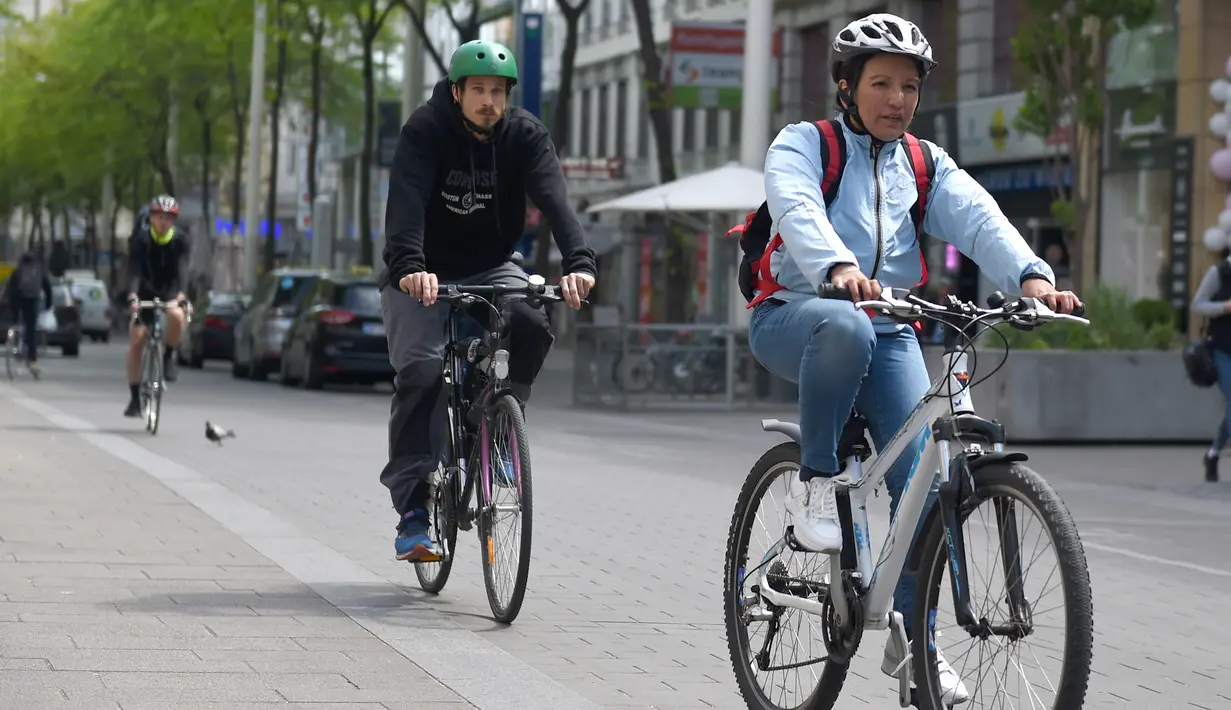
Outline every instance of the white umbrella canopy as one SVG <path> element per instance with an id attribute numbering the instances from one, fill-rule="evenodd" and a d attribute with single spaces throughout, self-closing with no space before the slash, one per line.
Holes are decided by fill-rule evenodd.
<path id="1" fill-rule="evenodd" d="M 714 212 L 749 211 L 757 209 L 765 199 L 763 172 L 732 162 L 727 165 L 633 193 L 589 207 L 587 212 L 621 211 L 626 212 Z"/>

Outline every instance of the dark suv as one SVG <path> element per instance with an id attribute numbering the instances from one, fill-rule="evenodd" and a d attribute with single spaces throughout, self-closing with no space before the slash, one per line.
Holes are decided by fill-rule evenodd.
<path id="1" fill-rule="evenodd" d="M 281 377 L 284 385 L 300 384 L 307 389 L 320 389 L 325 382 L 350 382 L 370 385 L 379 382 L 393 382 L 394 372 L 389 360 L 378 285 L 371 277 L 331 275 L 319 279 L 301 294 L 298 311 L 285 342 L 281 358 Z"/>

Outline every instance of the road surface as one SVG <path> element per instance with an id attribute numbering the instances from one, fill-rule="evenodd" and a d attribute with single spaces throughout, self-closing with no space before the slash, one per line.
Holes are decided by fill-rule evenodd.
<path id="1" fill-rule="evenodd" d="M 411 663 L 438 684 L 440 706 L 515 707 L 742 708 L 727 655 L 721 612 L 722 553 L 736 493 L 753 460 L 782 437 L 759 431 L 758 415 L 619 414 L 577 410 L 567 404 L 565 362 L 549 362 L 529 414 L 535 477 L 534 557 L 526 602 L 518 622 L 507 628 L 490 621 L 474 534 L 462 533 L 453 576 L 441 596 L 420 593 L 412 568 L 391 558 L 396 516 L 377 477 L 385 458 L 389 389 L 348 388 L 311 392 L 231 378 L 228 364 L 211 362 L 202 372 L 185 368 L 164 401 L 162 429 L 151 439 L 138 420 L 123 419 L 122 348 L 86 344 L 79 359 L 47 358 L 44 381 L 0 386 L 4 433 L 54 436 L 89 450 L 100 466 L 162 483 L 166 499 L 191 504 L 235 539 L 230 545 L 311 589 L 320 604 L 337 609 L 397 652 L 368 657 L 373 664 Z M 1032 466 L 1049 477 L 1076 517 L 1090 562 L 1097 637 L 1087 708 L 1231 708 L 1231 485 L 1201 483 L 1200 448 L 1029 448 Z M 896 707 L 892 684 L 878 670 L 884 634 L 871 633 L 865 640 L 839 707 Z M 201 436 L 205 419 L 236 430 L 238 437 L 217 448 Z M 91 466 L 90 457 L 66 454 L 65 466 Z M 885 512 L 873 510 L 873 528 L 884 531 Z M 31 672 L 10 661 L 3 672 Z"/>

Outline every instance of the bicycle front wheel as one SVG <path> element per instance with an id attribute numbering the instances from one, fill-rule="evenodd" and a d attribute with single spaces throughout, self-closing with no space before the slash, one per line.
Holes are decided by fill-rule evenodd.
<path id="1" fill-rule="evenodd" d="M 947 663 L 964 682 L 971 707 L 1021 707 L 1078 710 L 1083 706 L 1090 673 L 1093 639 L 1093 613 L 1090 582 L 1084 550 L 1073 519 L 1058 494 L 1035 472 L 1016 463 L 993 463 L 972 472 L 974 494 L 961 503 L 960 514 L 970 609 L 974 627 L 958 625 L 951 582 L 942 584 L 949 576 L 949 546 L 945 530 L 937 515 L 922 538 L 918 587 L 911 627 L 928 631 L 913 634 L 914 676 L 921 710 L 946 710 L 951 698 L 944 698 L 938 677 L 940 663 Z M 1038 664 L 1049 666 L 1031 671 Z"/>
<path id="2" fill-rule="evenodd" d="M 17 332 L 15 328 L 9 328 L 6 333 L 5 346 L 5 358 L 6 372 L 10 381 L 15 380 L 17 374 L 19 351 L 20 345 L 18 341 Z"/>
<path id="3" fill-rule="evenodd" d="M 486 590 L 494 618 L 501 623 L 511 623 L 519 614 L 524 598 L 528 578 L 532 537 L 532 518 L 533 504 L 530 453 L 523 414 L 517 399 L 507 394 L 498 397 L 490 407 L 480 435 L 480 491 L 478 531 Z"/>
<path id="4" fill-rule="evenodd" d="M 157 434 L 160 418 L 161 399 L 163 386 L 162 362 L 163 356 L 161 345 L 146 349 L 144 357 L 145 361 L 143 389 L 143 407 L 145 415 L 147 431 L 152 435 Z"/>

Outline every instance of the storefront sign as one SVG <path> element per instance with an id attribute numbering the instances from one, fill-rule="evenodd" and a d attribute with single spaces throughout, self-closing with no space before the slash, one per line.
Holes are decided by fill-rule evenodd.
<path id="1" fill-rule="evenodd" d="M 676 21 L 672 26 L 669 66 L 670 92 L 675 107 L 740 109 L 742 100 L 744 57 L 744 30 L 741 24 Z M 778 70 L 782 44 L 782 28 L 774 31 L 769 87 L 762 87 L 765 100 L 777 105 Z"/>
<path id="2" fill-rule="evenodd" d="M 1054 188 L 1059 180 L 1060 185 L 1067 188 L 1072 186 L 1072 167 L 1066 162 L 1060 166 L 1059 173 L 1051 160 L 1044 162 L 1031 163 L 1016 166 L 988 167 L 969 171 L 972 177 L 991 193 Z"/>
<path id="3" fill-rule="evenodd" d="M 1172 162 L 1172 192 L 1169 249 L 1169 298 L 1172 304 L 1179 312 L 1179 325 L 1182 333 L 1188 333 L 1188 309 L 1190 273 L 1191 231 L 1192 223 L 1191 219 L 1194 147 L 1195 141 L 1192 136 L 1175 137 L 1171 144 L 1173 157 Z"/>
<path id="4" fill-rule="evenodd" d="M 916 113 L 910 127 L 910 132 L 921 139 L 930 141 L 942 148 L 961 166 L 962 162 L 958 135 L 958 109 L 956 105 L 950 105 L 943 108 L 920 111 Z"/>
<path id="5" fill-rule="evenodd" d="M 959 151 L 963 165 L 991 164 L 1035 160 L 1067 152 L 1067 127 L 1060 127 L 1045 141 L 1038 136 L 1021 131 L 1014 125 L 1025 99 L 1024 92 L 962 102 L 958 104 Z"/>
<path id="6" fill-rule="evenodd" d="M 1176 89 L 1174 82 L 1119 90 L 1108 92 L 1104 147 L 1104 171 L 1118 172 L 1156 169 L 1169 164 L 1173 144 L 1171 138 L 1175 131 Z"/>

